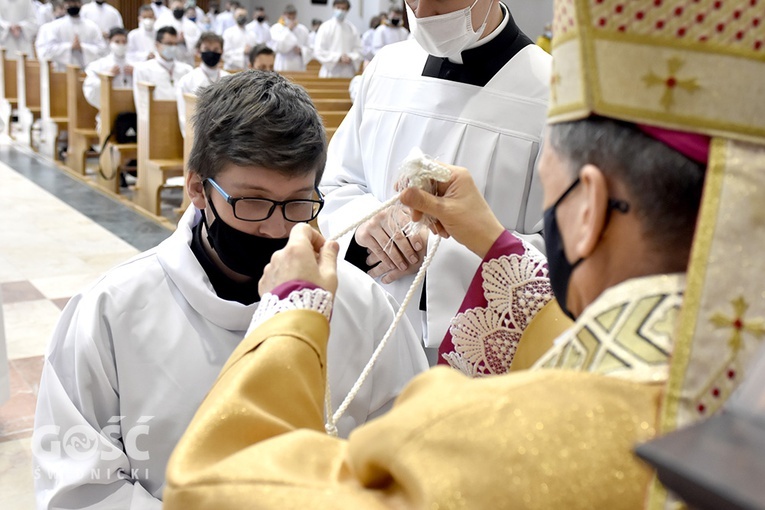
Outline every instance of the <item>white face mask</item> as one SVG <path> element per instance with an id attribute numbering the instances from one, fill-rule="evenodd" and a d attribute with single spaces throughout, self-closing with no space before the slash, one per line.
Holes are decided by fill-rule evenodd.
<path id="1" fill-rule="evenodd" d="M 347 11 L 340 9 L 334 9 L 333 16 L 339 21 L 343 21 L 347 15 Z"/>
<path id="2" fill-rule="evenodd" d="M 150 32 L 153 31 L 154 25 L 155 20 L 152 18 L 143 18 L 140 23 L 142 28 L 145 30 Z"/>
<path id="3" fill-rule="evenodd" d="M 409 19 L 409 26 L 411 33 L 424 50 L 433 56 L 449 58 L 459 57 L 462 51 L 479 40 L 486 27 L 490 9 L 489 8 L 481 25 L 477 31 L 473 30 L 471 11 L 480 0 L 476 0 L 472 5 L 463 9 L 445 14 L 430 16 L 422 18 L 416 18 L 411 8 L 405 3 Z"/>
<path id="4" fill-rule="evenodd" d="M 174 61 L 176 54 L 176 46 L 162 45 L 160 52 L 160 56 L 167 61 Z"/>
<path id="5" fill-rule="evenodd" d="M 121 58 L 125 57 L 127 50 L 127 45 L 113 42 L 110 45 L 110 50 L 116 57 Z"/>

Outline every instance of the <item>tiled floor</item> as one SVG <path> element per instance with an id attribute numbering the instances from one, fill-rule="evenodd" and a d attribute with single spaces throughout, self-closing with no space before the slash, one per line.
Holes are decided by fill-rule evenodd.
<path id="1" fill-rule="evenodd" d="M 134 212 L 123 204 L 99 193 L 86 184 L 70 177 L 51 163 L 26 151 L 0 143 L 0 202 L 3 206 L 0 228 L 0 287 L 10 379 L 11 398 L 0 406 L 0 510 L 25 510 L 34 508 L 31 438 L 36 397 L 46 347 L 61 311 L 71 296 L 88 285 L 107 269 L 156 244 L 169 235 L 168 230 Z"/>

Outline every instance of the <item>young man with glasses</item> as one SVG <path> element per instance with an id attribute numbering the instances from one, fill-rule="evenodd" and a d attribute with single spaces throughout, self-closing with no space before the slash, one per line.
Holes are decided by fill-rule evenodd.
<path id="1" fill-rule="evenodd" d="M 201 93 L 195 118 L 195 138 L 188 165 L 187 187 L 192 203 L 179 222 L 177 230 L 165 242 L 114 269 L 68 304 L 55 332 L 43 372 L 37 410 L 34 443 L 38 508 L 59 507 L 160 508 L 167 458 L 230 355 L 241 342 L 259 304 L 258 281 L 273 253 L 285 245 L 293 226 L 314 219 L 324 204 L 316 190 L 326 159 L 325 137 L 320 117 L 303 89 L 274 73 L 246 71 L 213 83 Z M 347 395 L 393 319 L 397 305 L 365 274 L 346 263 L 339 268 L 340 284 L 332 315 L 333 335 L 327 367 L 333 412 Z M 339 423 L 340 435 L 345 436 L 356 426 L 386 411 L 407 381 L 427 365 L 410 324 L 403 323 L 385 348 L 370 376 Z M 84 453 L 66 446 L 74 434 L 90 447 Z M 297 412 L 305 403 L 296 401 L 289 404 Z M 300 299 L 311 299 L 314 293 L 307 291 Z M 231 409 L 231 417 L 247 410 Z M 264 395 L 275 389 L 263 386 Z"/>

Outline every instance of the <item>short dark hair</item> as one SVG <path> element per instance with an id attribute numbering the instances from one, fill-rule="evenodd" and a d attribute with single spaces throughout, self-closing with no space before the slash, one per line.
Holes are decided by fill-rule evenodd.
<path id="1" fill-rule="evenodd" d="M 343 4 L 346 5 L 348 10 L 352 9 L 351 8 L 351 4 L 349 0 L 333 0 L 332 6 Z"/>
<path id="2" fill-rule="evenodd" d="M 314 25 L 320 25 L 324 22 L 322 20 L 317 18 L 314 18 L 311 20 L 311 24 Z"/>
<path id="3" fill-rule="evenodd" d="M 215 177 L 226 165 L 255 166 L 273 170 L 289 176 L 301 176 L 315 172 L 315 184 L 320 182 L 326 160 L 326 137 L 321 119 L 306 90 L 276 73 L 250 70 L 240 72 L 220 80 L 204 89 L 200 94 L 193 119 L 195 135 L 188 163 L 188 170 L 199 175 L 202 180 Z"/>
<path id="4" fill-rule="evenodd" d="M 381 17 L 378 15 L 374 15 L 370 20 L 370 28 L 375 29 L 381 24 Z"/>
<path id="5" fill-rule="evenodd" d="M 218 42 L 223 49 L 224 43 L 224 38 L 214 32 L 210 31 L 206 31 L 201 34 L 197 42 L 196 47 L 198 51 L 201 47 L 202 43 L 209 43 L 207 44 Z"/>
<path id="6" fill-rule="evenodd" d="M 265 11 L 264 7 L 260 6 L 255 6 L 257 7 L 254 7 L 253 11 Z"/>
<path id="7" fill-rule="evenodd" d="M 154 11 L 151 5 L 147 4 L 139 6 L 138 14 L 139 18 L 143 12 L 151 12 L 153 16 L 154 15 Z"/>
<path id="8" fill-rule="evenodd" d="M 164 26 L 157 30 L 156 37 L 156 42 L 161 43 L 164 35 L 167 34 L 177 37 L 178 33 L 174 27 L 170 26 Z"/>
<path id="9" fill-rule="evenodd" d="M 250 65 L 254 65 L 254 63 L 257 57 L 262 54 L 269 55 L 274 55 L 275 53 L 272 49 L 265 44 L 258 44 L 252 48 L 250 52 L 248 57 Z"/>
<path id="10" fill-rule="evenodd" d="M 108 39 L 110 40 L 114 37 L 118 35 L 122 35 L 127 36 L 128 33 L 127 30 L 121 27 L 113 27 L 109 30 L 108 35 Z"/>
<path id="11" fill-rule="evenodd" d="M 403 15 L 403 10 L 401 7 L 397 6 L 393 6 L 389 9 L 389 13 L 392 14 L 398 14 Z"/>
<path id="12" fill-rule="evenodd" d="M 284 8 L 283 13 L 286 14 L 296 14 L 297 10 L 293 4 L 287 4 Z"/>
<path id="13" fill-rule="evenodd" d="M 705 165 L 692 160 L 675 150 L 645 134 L 633 124 L 601 117 L 592 117 L 587 119 L 552 125 L 549 132 L 548 141 L 558 154 L 569 166 L 573 174 L 578 174 L 584 165 L 592 164 L 601 169 L 607 179 L 616 180 L 624 186 L 629 197 L 625 197 L 642 224 L 646 239 L 661 252 L 666 252 L 668 247 L 673 247 L 668 256 L 676 259 L 679 253 L 690 253 L 704 183 Z"/>

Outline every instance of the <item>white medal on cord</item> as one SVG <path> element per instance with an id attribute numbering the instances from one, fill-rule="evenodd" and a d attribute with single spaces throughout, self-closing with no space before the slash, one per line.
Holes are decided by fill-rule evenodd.
<path id="1" fill-rule="evenodd" d="M 414 293 L 421 283 L 440 243 L 440 237 L 437 236 L 428 251 L 416 276 L 391 324 L 355 383 L 337 410 L 333 414 L 329 382 L 327 378 L 325 393 L 325 412 L 326 420 L 325 429 L 329 435 L 338 436 L 337 423 L 344 414 L 366 380 L 385 346 L 399 324 Z M 451 171 L 428 156 L 424 155 L 419 148 L 413 148 L 407 158 L 402 162 L 396 188 L 402 190 L 409 187 L 415 187 L 434 194 L 436 189 L 436 182 L 447 182 L 451 176 Z M 399 201 L 400 192 L 375 210 L 329 239 L 336 240 L 353 230 L 382 211 L 392 207 L 402 207 Z M 409 222 L 404 228 L 398 228 L 408 237 L 415 235 L 423 225 L 433 220 L 425 216 L 420 222 Z M 392 243 L 392 239 L 384 248 L 388 248 Z"/>

